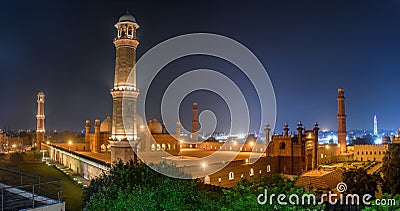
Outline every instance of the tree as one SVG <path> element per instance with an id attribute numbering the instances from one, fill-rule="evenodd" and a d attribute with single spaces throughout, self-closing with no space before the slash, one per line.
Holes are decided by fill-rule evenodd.
<path id="1" fill-rule="evenodd" d="M 140 163 L 136 164 L 130 160 L 127 164 L 120 162 L 113 166 L 108 175 L 104 173 L 101 176 L 92 180 L 88 188 L 84 190 L 83 196 L 84 210 L 244 210 L 248 209 L 253 210 L 289 209 L 293 210 L 300 209 L 323 209 L 324 205 L 280 205 L 275 201 L 271 206 L 270 204 L 260 205 L 257 199 L 258 195 L 268 189 L 269 193 L 289 195 L 295 193 L 301 197 L 303 194 L 307 193 L 303 188 L 295 187 L 293 181 L 281 175 L 274 175 L 253 180 L 254 181 L 243 180 L 232 189 L 224 189 L 219 187 L 207 185 L 195 180 L 188 180 L 172 178 L 161 174 L 152 169 L 162 168 L 168 171 L 176 171 L 179 173 L 174 165 L 170 165 L 165 162 L 155 165 L 151 168 L 145 164 Z M 184 173 L 180 172 L 181 176 L 185 176 Z"/>
<path id="2" fill-rule="evenodd" d="M 24 160 L 22 155 L 20 154 L 22 153 L 16 152 L 11 154 L 10 154 L 9 158 L 11 163 L 16 164 L 22 163 L 23 161 Z"/>
<path id="3" fill-rule="evenodd" d="M 380 182 L 380 178 L 379 174 L 377 174 L 369 175 L 365 169 L 363 168 L 359 168 L 355 169 L 350 169 L 346 171 L 343 175 L 343 181 L 347 186 L 348 187 L 347 192 L 351 194 L 356 194 L 360 195 L 369 194 L 373 197 L 375 196 L 375 192 L 379 191 L 378 190 L 377 187 L 379 180 Z"/>
<path id="4" fill-rule="evenodd" d="M 0 163 L 6 160 L 6 156 L 8 156 L 4 153 L 0 153 Z"/>
<path id="5" fill-rule="evenodd" d="M 84 190 L 83 196 L 84 210 L 177 210 L 193 210 L 201 207 L 207 210 L 214 210 L 219 203 L 209 203 L 208 198 L 215 198 L 212 193 L 208 193 L 201 191 L 196 187 L 201 184 L 193 180 L 186 180 L 173 178 L 160 174 L 145 164 L 141 163 L 135 164 L 132 160 L 124 164 L 120 162 L 112 167 L 109 174 L 104 174 L 99 177 L 92 180 L 88 188 Z M 171 170 L 178 170 L 173 166 L 168 166 L 165 162 L 154 166 L 160 168 L 171 168 Z"/>
<path id="6" fill-rule="evenodd" d="M 317 197 L 315 205 L 307 203 L 301 206 L 301 200 L 296 206 L 289 203 L 286 205 L 279 204 L 276 199 L 279 194 L 284 194 L 286 198 L 282 201 L 288 202 L 289 196 L 295 194 L 301 198 L 304 194 L 310 194 L 310 192 L 305 191 L 304 188 L 294 186 L 294 180 L 291 180 L 279 174 L 263 177 L 250 181 L 245 179 L 240 182 L 231 190 L 224 190 L 225 196 L 226 198 L 225 203 L 222 208 L 228 210 L 300 210 L 323 210 L 324 204 L 318 205 L 319 200 Z M 267 201 L 264 205 L 259 204 L 257 198 L 261 193 L 264 194 L 267 189 Z M 269 197 L 273 194 L 275 194 L 275 200 L 271 201 Z M 318 194 L 312 193 L 316 196 Z"/>
<path id="7" fill-rule="evenodd" d="M 383 164 L 381 170 L 383 175 L 383 179 L 384 183 L 383 184 L 384 192 L 387 192 L 393 194 L 400 194 L 400 176 L 399 172 L 400 166 L 400 144 L 389 144 L 388 149 L 383 159 Z"/>

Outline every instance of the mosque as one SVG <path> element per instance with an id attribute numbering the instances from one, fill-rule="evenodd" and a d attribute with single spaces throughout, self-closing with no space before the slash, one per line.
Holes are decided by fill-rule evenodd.
<path id="1" fill-rule="evenodd" d="M 167 152 L 171 155 L 189 158 L 194 157 L 205 157 L 217 151 L 239 151 L 238 155 L 230 163 L 220 170 L 201 178 L 205 183 L 227 187 L 231 187 L 243 178 L 251 179 L 275 173 L 281 173 L 289 175 L 300 175 L 306 172 L 318 170 L 321 164 L 330 163 L 335 161 L 349 159 L 346 144 L 346 119 L 344 101 L 344 89 L 338 88 L 338 134 L 339 144 L 330 146 L 318 145 L 318 138 L 319 126 L 316 122 L 312 130 L 306 130 L 300 121 L 294 131 L 289 133 L 289 125 L 285 124 L 282 135 L 271 134 L 269 124 L 265 126 L 266 139 L 265 143 L 249 138 L 243 143 L 239 145 L 235 142 L 198 142 L 197 132 L 198 128 L 197 110 L 199 105 L 193 102 L 192 136 L 190 140 L 181 136 L 181 126 L 179 121 L 176 125 L 176 134 L 167 133 L 164 124 L 155 119 L 150 120 L 146 125 L 138 124 L 135 118 L 136 106 L 136 101 L 140 93 L 136 83 L 136 50 L 139 44 L 136 33 L 140 26 L 131 14 L 127 13 L 121 16 L 115 26 L 117 30 L 117 35 L 113 42 L 116 50 L 114 85 L 110 91 L 113 101 L 112 115 L 107 115 L 103 122 L 96 118 L 93 125 L 89 119 L 85 123 L 85 143 L 44 143 L 44 93 L 38 93 L 37 138 L 39 148 L 46 149 L 51 160 L 70 168 L 75 173 L 89 180 L 99 175 L 104 171 L 108 171 L 112 164 L 121 160 L 125 162 L 131 159 L 138 161 L 137 152 L 145 151 L 151 153 Z M 124 122 L 122 110 L 123 98 L 132 110 L 126 118 L 132 121 Z M 251 156 L 255 152 L 261 156 L 257 161 L 251 163 Z M 192 168 L 202 168 L 200 163 L 192 164 Z M 148 130 L 152 137 L 148 137 L 143 131 Z M 134 74 L 134 78 L 128 78 L 130 74 Z M 218 162 L 226 162 L 221 158 Z M 209 162 L 207 166 L 213 166 Z"/>

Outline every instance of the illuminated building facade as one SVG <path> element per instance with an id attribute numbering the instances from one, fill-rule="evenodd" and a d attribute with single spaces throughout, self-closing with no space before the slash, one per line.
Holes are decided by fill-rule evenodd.
<path id="1" fill-rule="evenodd" d="M 284 124 L 284 133 L 281 135 L 273 135 L 271 141 L 268 146 L 267 151 L 267 157 L 279 157 L 278 161 L 280 161 L 278 165 L 280 169 L 277 171 L 287 174 L 297 175 L 305 171 L 313 170 L 318 167 L 318 159 L 317 155 L 318 151 L 318 134 L 319 128 L 316 122 L 312 130 L 305 130 L 301 122 L 298 122 L 297 133 L 289 133 L 289 129 L 288 124 Z"/>
<path id="2" fill-rule="evenodd" d="M 385 154 L 388 149 L 388 144 L 363 144 L 359 145 L 354 145 L 354 160 L 359 161 L 373 161 L 382 162 L 383 158 Z"/>
<path id="3" fill-rule="evenodd" d="M 83 148 L 83 152 L 84 151 L 89 148 L 91 152 L 96 153 L 105 152 L 110 151 L 111 147 L 109 141 L 109 140 L 111 136 L 112 126 L 112 121 L 110 115 L 107 115 L 106 119 L 104 119 L 100 124 L 100 120 L 98 119 L 95 120 L 94 129 L 94 133 L 90 133 L 91 129 L 91 124 L 90 120 L 86 120 L 85 129 L 85 142 L 87 145 L 87 147 Z"/>

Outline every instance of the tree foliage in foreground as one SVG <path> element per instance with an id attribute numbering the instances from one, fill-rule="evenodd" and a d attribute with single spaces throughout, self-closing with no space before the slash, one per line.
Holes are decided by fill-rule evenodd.
<path id="1" fill-rule="evenodd" d="M 307 204 L 302 205 L 301 197 L 305 194 L 310 194 L 302 188 L 294 186 L 294 180 L 291 180 L 279 174 L 258 178 L 251 181 L 245 179 L 238 183 L 236 185 L 233 189 L 228 189 L 224 190 L 226 201 L 222 208 L 228 210 L 323 210 L 324 204 L 318 206 L 319 198 L 316 198 L 316 204 Z M 257 198 L 260 193 L 265 194 L 265 190 L 267 190 L 267 202 L 263 205 L 259 205 Z M 300 197 L 299 205 L 293 205 L 289 203 L 289 196 L 294 194 Z M 280 194 L 285 194 L 285 199 L 281 200 L 289 204 L 283 205 L 277 202 L 277 196 Z M 273 193 L 275 196 L 271 202 L 270 198 Z M 313 194 L 318 197 L 318 194 L 314 193 Z M 261 201 L 265 198 L 262 197 L 260 201 Z"/>
<path id="2" fill-rule="evenodd" d="M 358 168 L 356 169 L 351 169 L 346 171 L 343 175 L 343 182 L 347 185 L 348 191 L 347 189 L 347 193 L 360 195 L 369 194 L 373 197 L 375 197 L 375 194 L 378 190 L 377 186 L 380 181 L 381 183 L 381 178 L 379 174 L 371 174 L 373 175 L 368 174 L 366 170 L 363 168 Z"/>
<path id="3" fill-rule="evenodd" d="M 192 210 L 198 207 L 203 207 L 208 210 L 214 210 L 218 204 L 210 203 L 206 200 L 209 198 L 217 202 L 218 200 L 214 199 L 213 194 L 205 191 L 198 191 L 197 183 L 193 180 L 186 180 L 173 178 L 160 174 L 149 167 L 145 164 L 135 164 L 131 161 L 124 165 L 121 161 L 112 167 L 109 174 L 104 174 L 99 177 L 92 180 L 88 188 L 84 190 L 83 196 L 84 210 Z M 176 168 L 173 166 L 167 166 L 164 162 L 156 167 L 161 168 Z"/>
<path id="4" fill-rule="evenodd" d="M 113 166 L 109 174 L 104 174 L 97 178 L 92 180 L 88 188 L 84 190 L 83 196 L 84 210 L 247 210 L 274 210 L 295 210 L 300 208 L 309 209 L 322 209 L 323 206 L 315 205 L 307 206 L 279 205 L 275 199 L 271 205 L 268 201 L 265 205 L 259 205 L 257 199 L 258 195 L 268 188 L 268 194 L 284 194 L 288 196 L 293 193 L 297 193 L 300 196 L 307 192 L 302 188 L 295 187 L 294 182 L 280 175 L 274 175 L 253 180 L 254 181 L 243 180 L 231 189 L 223 189 L 218 187 L 206 185 L 194 180 L 186 180 L 173 178 L 160 174 L 145 164 L 135 164 L 131 161 L 125 165 L 121 162 Z M 171 168 L 171 170 L 176 171 L 176 167 L 165 163 L 161 163 L 154 168 Z"/>
<path id="5" fill-rule="evenodd" d="M 400 194 L 400 144 L 389 144 L 388 149 L 383 159 L 383 165 L 381 169 L 381 170 L 383 174 L 383 181 L 384 179 L 383 186 L 384 192 L 390 193 L 393 194 Z"/>

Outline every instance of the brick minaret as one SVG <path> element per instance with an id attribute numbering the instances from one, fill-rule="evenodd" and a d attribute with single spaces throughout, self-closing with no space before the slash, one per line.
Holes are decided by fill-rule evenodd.
<path id="1" fill-rule="evenodd" d="M 89 143 L 90 130 L 91 126 L 90 124 L 90 120 L 86 120 L 85 125 L 85 142 L 88 143 Z"/>
<path id="2" fill-rule="evenodd" d="M 338 103 L 338 113 L 337 117 L 338 121 L 338 129 L 337 133 L 338 139 L 338 143 L 340 146 L 340 153 L 342 154 L 347 153 L 346 138 L 346 133 L 347 135 L 346 128 L 346 123 L 345 106 L 344 101 L 345 99 L 344 94 L 344 90 L 341 88 L 339 88 L 338 91 L 338 95 L 337 99 Z"/>
<path id="3" fill-rule="evenodd" d="M 193 113 L 192 122 L 192 142 L 197 142 L 198 140 L 198 132 L 197 134 L 198 130 L 198 105 L 195 101 L 193 104 L 193 108 L 192 113 Z"/>
<path id="4" fill-rule="evenodd" d="M 110 90 L 113 100 L 112 131 L 111 142 L 111 161 L 115 162 L 121 159 L 124 163 L 133 157 L 136 162 L 136 157 L 133 152 L 130 143 L 136 148 L 137 144 L 137 136 L 135 116 L 136 114 L 136 101 L 139 94 L 139 91 L 136 86 L 136 49 L 139 43 L 139 42 L 136 36 L 136 31 L 139 27 L 134 17 L 128 13 L 119 18 L 118 22 L 115 26 L 117 29 L 117 37 L 114 39 L 114 43 L 116 50 L 115 73 L 114 78 L 114 87 Z M 124 99 L 124 106 L 127 110 L 124 117 L 122 112 L 123 97 Z"/>
<path id="5" fill-rule="evenodd" d="M 267 122 L 265 126 L 265 130 L 264 128 L 266 136 L 266 144 L 268 147 L 268 145 L 270 141 L 270 131 L 271 131 L 269 123 Z"/>
<path id="6" fill-rule="evenodd" d="M 318 150 L 319 130 L 319 126 L 317 122 L 315 122 L 313 130 L 314 135 L 313 150 L 312 167 L 313 169 L 317 169 L 318 165 Z"/>
<path id="7" fill-rule="evenodd" d="M 41 143 L 44 142 L 45 127 L 44 122 L 45 118 L 44 111 L 44 104 L 45 100 L 44 99 L 45 95 L 43 92 L 39 92 L 37 96 L 37 102 L 38 106 L 36 118 L 37 118 L 37 125 L 36 134 L 37 136 L 36 141 L 37 147 L 40 151 L 41 149 Z"/>
<path id="8" fill-rule="evenodd" d="M 100 140 L 100 125 L 101 123 L 99 119 L 97 119 L 95 120 L 94 129 L 94 137 L 92 144 L 92 152 L 95 153 L 99 153 L 101 151 Z"/>

